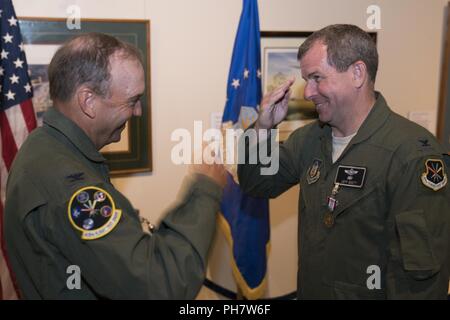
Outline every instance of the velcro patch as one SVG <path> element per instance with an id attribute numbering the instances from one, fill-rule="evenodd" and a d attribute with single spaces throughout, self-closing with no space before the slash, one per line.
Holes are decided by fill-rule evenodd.
<path id="1" fill-rule="evenodd" d="M 117 209 L 111 196 L 104 190 L 100 188 L 91 186 L 78 189 L 72 196 L 68 205 L 68 214 L 69 220 L 74 228 L 82 232 L 82 240 L 91 240 L 98 239 L 106 235 L 113 230 L 118 223 L 122 214 L 121 210 Z"/>
<path id="2" fill-rule="evenodd" d="M 438 159 L 427 159 L 425 162 L 425 172 L 422 173 L 421 178 L 422 183 L 427 187 L 435 191 L 437 191 L 444 187 L 447 183 L 447 175 L 445 172 L 445 167 L 442 160 Z"/>
<path id="3" fill-rule="evenodd" d="M 339 184 L 340 186 L 356 188 L 362 188 L 364 184 L 367 168 L 363 167 L 350 166 L 340 165 L 338 168 L 336 176 L 334 182 Z"/>
<path id="4" fill-rule="evenodd" d="M 308 184 L 311 184 L 316 182 L 320 177 L 320 169 L 323 161 L 320 159 L 314 159 L 312 164 L 309 168 L 307 172 L 307 180 Z"/>

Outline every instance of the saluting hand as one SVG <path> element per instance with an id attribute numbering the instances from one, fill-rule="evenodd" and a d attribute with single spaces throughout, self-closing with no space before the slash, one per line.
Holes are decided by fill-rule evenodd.
<path id="1" fill-rule="evenodd" d="M 270 92 L 265 95 L 262 99 L 260 106 L 259 116 L 255 124 L 255 129 L 268 129 L 272 128 L 279 123 L 284 119 L 287 113 L 288 109 L 288 104 L 289 98 L 291 93 L 290 88 L 295 81 L 295 78 L 291 78 L 285 82 L 277 88 Z"/>

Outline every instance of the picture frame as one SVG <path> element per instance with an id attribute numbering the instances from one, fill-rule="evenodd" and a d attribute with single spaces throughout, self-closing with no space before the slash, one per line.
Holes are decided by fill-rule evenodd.
<path id="1" fill-rule="evenodd" d="M 286 140 L 291 133 L 298 128 L 316 120 L 318 116 L 315 110 L 313 103 L 305 100 L 303 95 L 305 83 L 301 76 L 299 65 L 297 61 L 297 56 L 298 48 L 305 39 L 314 32 L 310 31 L 261 31 L 262 88 L 264 93 L 269 92 L 291 77 L 295 77 L 295 82 L 292 87 L 290 99 L 288 103 L 288 112 L 285 120 L 278 125 L 278 140 L 282 142 Z"/>
<path id="2" fill-rule="evenodd" d="M 146 83 L 144 95 L 141 99 L 142 111 L 141 117 L 132 117 L 127 123 L 119 142 L 110 144 L 100 151 L 107 160 L 111 175 L 115 176 L 135 173 L 152 171 L 151 114 L 150 67 L 150 20 L 96 19 L 81 19 L 81 29 L 69 29 L 64 18 L 19 17 L 20 26 L 34 92 L 33 104 L 37 115 L 38 124 L 42 124 L 42 115 L 46 109 L 53 105 L 49 95 L 47 68 L 53 55 L 61 44 L 73 37 L 82 33 L 97 32 L 108 34 L 116 37 L 121 40 L 135 45 L 142 54 Z"/>
<path id="3" fill-rule="evenodd" d="M 262 86 L 264 92 L 270 91 L 291 77 L 295 77 L 295 82 L 291 89 L 292 93 L 288 105 L 288 112 L 285 120 L 281 122 L 278 126 L 279 131 L 278 140 L 282 142 L 286 140 L 291 133 L 298 128 L 318 119 L 318 115 L 312 102 L 304 99 L 303 93 L 306 82 L 302 79 L 299 64 L 297 60 L 297 53 L 299 47 L 314 31 L 261 31 Z M 369 32 L 369 35 L 373 38 L 376 44 L 377 32 Z"/>
<path id="4" fill-rule="evenodd" d="M 450 155 L 450 2 L 449 2 L 446 9 L 447 24 L 443 44 L 443 58 L 441 68 L 441 72 L 438 114 L 437 137 L 440 142 L 444 147 L 448 154 Z"/>

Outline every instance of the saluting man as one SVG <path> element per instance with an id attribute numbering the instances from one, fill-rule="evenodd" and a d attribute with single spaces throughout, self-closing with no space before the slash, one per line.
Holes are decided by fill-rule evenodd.
<path id="1" fill-rule="evenodd" d="M 298 55 L 302 76 L 306 82 L 304 97 L 315 104 L 320 120 L 294 131 L 286 142 L 279 146 L 279 171 L 273 175 L 260 175 L 261 164 L 239 164 L 238 169 L 239 181 L 245 191 L 255 196 L 275 198 L 294 185 L 300 184 L 298 248 L 299 252 L 298 299 L 446 299 L 449 277 L 449 257 L 450 199 L 448 183 L 448 168 L 445 163 L 446 152 L 428 131 L 391 111 L 381 93 L 374 91 L 378 62 L 378 54 L 375 44 L 367 33 L 354 25 L 331 25 L 311 35 L 299 48 Z M 263 98 L 258 118 L 254 125 L 255 130 L 273 129 L 286 115 L 292 79 Z M 248 143 L 247 152 L 257 154 L 257 148 L 265 148 L 268 142 L 261 139 L 259 145 Z"/>
<path id="2" fill-rule="evenodd" d="M 223 187 L 226 181 L 225 171 L 221 165 L 197 165 L 192 175 L 185 181 L 183 194 L 162 221 L 158 230 L 152 235 L 142 229 L 139 217 L 128 200 L 111 184 L 105 159 L 99 151 L 103 146 L 120 140 L 120 135 L 130 117 L 142 115 L 140 100 L 145 88 L 144 70 L 137 48 L 104 34 L 92 33 L 76 37 L 61 47 L 56 53 L 49 66 L 50 94 L 55 106 L 45 114 L 43 127 L 36 129 L 24 143 L 15 160 L 8 179 L 5 219 L 5 233 L 8 252 L 22 297 L 33 299 L 194 299 L 203 282 L 207 255 L 215 228 L 216 214 L 219 209 Z M 82 284 L 78 287 L 69 286 L 67 270 L 79 270 Z"/>

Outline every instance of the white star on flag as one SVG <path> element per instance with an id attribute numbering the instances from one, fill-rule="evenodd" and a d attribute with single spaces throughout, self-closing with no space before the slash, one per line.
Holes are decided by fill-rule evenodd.
<path id="1" fill-rule="evenodd" d="M 5 36 L 3 36 L 5 43 L 12 43 L 13 36 L 8 33 L 7 32 Z"/>
<path id="2" fill-rule="evenodd" d="M 25 62 L 21 60 L 18 58 L 12 63 L 14 63 L 16 68 L 23 68 L 23 63 Z"/>
<path id="3" fill-rule="evenodd" d="M 8 52 L 3 49 L 2 50 L 0 54 L 1 55 L 1 59 L 8 59 L 9 52 Z"/>
<path id="4" fill-rule="evenodd" d="M 24 87 L 26 92 L 29 93 L 27 92 L 31 92 L 31 87 L 29 83 L 27 83 Z"/>
<path id="5" fill-rule="evenodd" d="M 232 86 L 236 89 L 240 86 L 240 82 L 239 79 L 233 79 L 231 86 Z"/>
<path id="6" fill-rule="evenodd" d="M 257 73 L 257 77 L 260 78 L 261 78 L 261 74 L 262 75 L 260 70 L 258 68 Z"/>
<path id="7" fill-rule="evenodd" d="M 24 45 L 22 41 L 21 44 L 17 47 L 19 47 L 21 51 L 24 51 Z"/>
<path id="8" fill-rule="evenodd" d="M 247 79 L 249 76 L 249 70 L 248 69 L 244 69 L 244 79 Z"/>
<path id="9" fill-rule="evenodd" d="M 0 76 L 3 76 L 4 74 L 4 70 L 0 65 Z"/>
<path id="10" fill-rule="evenodd" d="M 11 84 L 17 83 L 18 85 L 19 81 L 19 77 L 14 74 L 9 78 L 11 80 Z"/>
<path id="11" fill-rule="evenodd" d="M 17 26 L 17 19 L 13 18 L 15 17 L 13 15 L 10 19 L 8 19 L 9 24 L 10 22 L 10 26 Z"/>
<path id="12" fill-rule="evenodd" d="M 7 94 L 4 95 L 6 96 L 8 100 L 14 100 L 15 98 L 15 93 L 11 92 L 11 90 L 9 90 Z"/>

